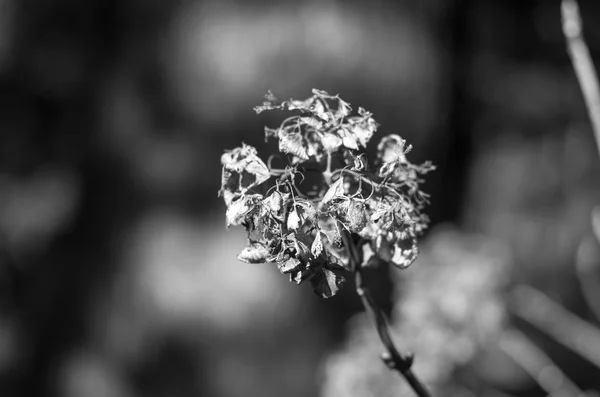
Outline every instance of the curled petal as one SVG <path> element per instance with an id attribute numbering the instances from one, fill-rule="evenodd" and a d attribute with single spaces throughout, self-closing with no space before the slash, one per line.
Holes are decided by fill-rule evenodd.
<path id="1" fill-rule="evenodd" d="M 262 263 L 266 262 L 270 254 L 268 249 L 264 245 L 260 243 L 253 243 L 244 248 L 237 258 L 241 261 L 248 263 Z"/>

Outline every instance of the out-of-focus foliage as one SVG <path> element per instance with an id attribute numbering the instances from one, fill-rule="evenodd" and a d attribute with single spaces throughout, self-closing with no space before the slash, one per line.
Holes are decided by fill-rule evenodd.
<path id="1" fill-rule="evenodd" d="M 18 252 L 28 253 L 39 250 L 43 250 L 55 235 L 65 228 L 72 219 L 77 207 L 79 191 L 79 182 L 76 177 L 67 171 L 61 170 L 43 170 L 28 178 L 19 178 L 9 175 L 0 175 L 0 227 L 0 235 L 4 236 L 5 242 Z"/>

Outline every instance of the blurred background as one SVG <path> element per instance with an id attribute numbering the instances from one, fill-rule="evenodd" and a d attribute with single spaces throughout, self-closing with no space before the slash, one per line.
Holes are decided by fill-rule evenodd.
<path id="1" fill-rule="evenodd" d="M 432 195 L 430 232 L 424 237 L 421 257 L 407 272 L 383 269 L 374 276 L 378 299 L 389 314 L 399 346 L 416 354 L 415 370 L 439 396 L 595 396 L 600 390 L 600 216 L 591 210 L 600 203 L 600 162 L 580 91 L 568 58 L 561 30 L 559 1 L 475 0 L 268 1 L 260 0 L 0 0 L 0 395 L 5 396 L 125 397 L 230 396 L 412 396 L 400 377 L 388 371 L 377 356 L 383 351 L 351 285 L 333 299 L 321 300 L 306 286 L 291 285 L 273 265 L 249 265 L 235 260 L 246 241 L 241 229 L 225 230 L 224 205 L 218 197 L 221 152 L 243 142 L 257 146 L 264 160 L 275 146 L 263 142 L 263 126 L 277 124 L 277 115 L 256 115 L 252 110 L 269 88 L 281 99 L 309 97 L 311 88 L 326 90 L 373 112 L 383 134 L 398 133 L 414 145 L 411 162 L 430 160 L 439 168 L 427 178 L 425 190 Z M 600 2 L 580 1 L 586 37 L 594 58 L 600 64 Z"/>

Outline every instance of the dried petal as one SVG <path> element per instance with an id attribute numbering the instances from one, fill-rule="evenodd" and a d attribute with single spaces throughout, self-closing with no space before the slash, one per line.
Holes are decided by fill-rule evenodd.
<path id="1" fill-rule="evenodd" d="M 238 260 L 248 263 L 262 263 L 266 262 L 270 254 L 268 249 L 264 245 L 260 243 L 253 243 L 246 247 L 242 251 L 238 256 Z"/>

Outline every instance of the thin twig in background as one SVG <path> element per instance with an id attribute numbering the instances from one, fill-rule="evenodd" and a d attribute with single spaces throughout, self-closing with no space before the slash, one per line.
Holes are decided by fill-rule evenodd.
<path id="1" fill-rule="evenodd" d="M 417 396 L 424 397 L 431 397 L 431 395 L 422 383 L 412 371 L 413 354 L 401 354 L 397 349 L 390 334 L 386 318 L 367 288 L 363 281 L 361 270 L 362 257 L 358 250 L 349 233 L 342 231 L 341 235 L 349 256 L 351 267 L 354 271 L 355 276 L 356 290 L 365 308 L 369 313 L 374 322 L 378 334 L 387 351 L 381 355 L 385 364 L 392 370 L 396 371 L 405 378 Z"/>
<path id="2" fill-rule="evenodd" d="M 599 152 L 600 154 L 600 88 L 597 76 L 590 53 L 582 33 L 582 22 L 577 1 L 575 0 L 563 0 L 561 8 L 563 32 L 566 38 L 568 51 L 575 70 L 578 81 L 582 91 L 587 109 L 591 122 Z"/>
<path id="3" fill-rule="evenodd" d="M 520 331 L 508 329 L 501 335 L 499 343 L 501 349 L 529 374 L 545 392 L 552 396 L 556 395 L 573 396 L 586 396 L 577 386 L 550 358 L 547 354 L 533 343 L 524 335 Z"/>
<path id="4" fill-rule="evenodd" d="M 592 212 L 592 228 L 594 236 L 589 236 L 581 242 L 576 257 L 576 271 L 583 294 L 589 308 L 595 315 L 598 320 L 600 320 L 600 206 L 596 206 Z"/>
<path id="5" fill-rule="evenodd" d="M 592 228 L 595 236 L 588 236 L 581 241 L 576 254 L 575 267 L 577 278 L 588 307 L 594 314 L 597 319 L 600 320 L 600 224 L 600 207 L 597 206 L 592 212 Z"/>
<path id="6" fill-rule="evenodd" d="M 513 300 L 510 308 L 512 313 L 543 331 L 560 343 L 582 356 L 595 365 L 600 368 L 600 329 L 580 318 L 563 307 L 538 290 L 529 286 L 521 285 L 514 288 L 512 295 Z"/>
<path id="7" fill-rule="evenodd" d="M 597 319 L 600 320 L 600 245 L 593 236 L 587 236 L 580 244 L 577 250 L 575 262 L 575 272 L 584 298 L 588 307 Z"/>

